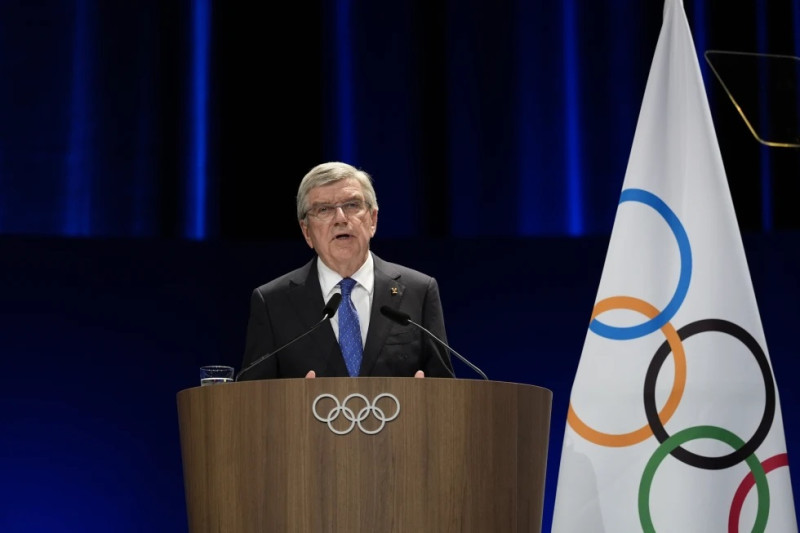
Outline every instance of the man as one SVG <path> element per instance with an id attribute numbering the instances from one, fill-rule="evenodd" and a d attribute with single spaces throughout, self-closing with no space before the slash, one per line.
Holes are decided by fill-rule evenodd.
<path id="1" fill-rule="evenodd" d="M 330 162 L 313 167 L 302 180 L 297 193 L 297 216 L 304 239 L 317 256 L 304 266 L 255 289 L 252 293 L 243 368 L 309 330 L 323 318 L 323 309 L 334 293 L 342 293 L 342 300 L 333 318 L 311 333 L 240 375 L 241 380 L 271 378 L 365 376 L 448 377 L 453 375 L 449 352 L 417 328 L 394 323 L 380 313 L 380 308 L 386 306 L 404 313 L 446 343 L 446 336 L 438 285 L 435 279 L 417 271 L 382 260 L 370 251 L 369 244 L 376 231 L 378 216 L 378 204 L 369 174 L 344 163 Z"/>

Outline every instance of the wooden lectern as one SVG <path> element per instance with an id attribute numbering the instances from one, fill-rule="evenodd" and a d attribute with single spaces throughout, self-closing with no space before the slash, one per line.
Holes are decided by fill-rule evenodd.
<path id="1" fill-rule="evenodd" d="M 318 378 L 251 381 L 192 388 L 178 392 L 177 398 L 188 520 L 191 533 L 333 532 L 352 533 L 540 532 L 541 528 L 552 392 L 536 386 L 469 379 L 403 378 Z"/>

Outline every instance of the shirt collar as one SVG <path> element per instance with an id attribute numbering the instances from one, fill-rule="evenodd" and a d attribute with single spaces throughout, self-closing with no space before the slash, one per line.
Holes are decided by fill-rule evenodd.
<path id="1" fill-rule="evenodd" d="M 337 285 L 341 281 L 342 277 L 337 273 L 331 269 L 318 257 L 317 264 L 320 286 L 326 302 L 334 292 L 339 292 Z M 356 281 L 358 286 L 362 286 L 371 296 L 374 286 L 374 260 L 371 252 L 369 252 L 365 263 L 350 277 Z"/>

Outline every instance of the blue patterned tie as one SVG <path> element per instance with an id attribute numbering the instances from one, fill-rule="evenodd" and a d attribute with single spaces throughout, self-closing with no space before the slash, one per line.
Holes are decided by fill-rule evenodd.
<path id="1" fill-rule="evenodd" d="M 351 292 L 356 283 L 355 279 L 349 278 L 344 278 L 339 284 L 341 288 L 342 298 L 338 310 L 339 340 L 340 345 L 350 377 L 358 376 L 362 359 L 363 350 L 361 336 L 359 319 L 354 305 L 351 299 Z"/>

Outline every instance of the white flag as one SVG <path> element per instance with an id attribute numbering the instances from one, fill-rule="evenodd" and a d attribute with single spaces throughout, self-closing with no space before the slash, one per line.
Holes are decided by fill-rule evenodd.
<path id="1" fill-rule="evenodd" d="M 666 0 L 663 23 L 647 84 L 591 322 L 572 390 L 561 458 L 552 529 L 556 533 L 700 532 L 797 532 L 780 405 L 761 322 L 690 30 L 681 0 Z"/>

